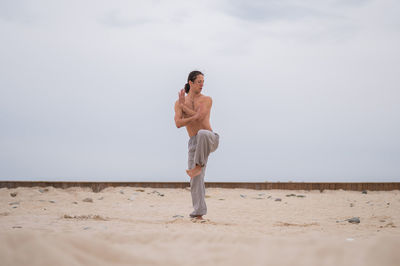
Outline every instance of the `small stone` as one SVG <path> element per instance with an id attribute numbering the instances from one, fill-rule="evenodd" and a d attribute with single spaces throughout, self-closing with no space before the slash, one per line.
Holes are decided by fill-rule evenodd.
<path id="1" fill-rule="evenodd" d="M 16 192 L 11 192 L 10 195 L 12 197 L 16 197 L 18 193 Z"/>
<path id="2" fill-rule="evenodd" d="M 45 189 L 39 189 L 38 191 L 41 193 L 47 192 L 50 190 L 47 188 L 43 188 Z"/>
<path id="3" fill-rule="evenodd" d="M 164 197 L 164 194 L 159 194 L 159 196 Z"/>
<path id="4" fill-rule="evenodd" d="M 396 228 L 396 227 L 393 222 L 389 222 L 389 223 L 385 225 L 385 227 L 389 227 Z"/>
<path id="5" fill-rule="evenodd" d="M 387 204 L 388 205 L 390 205 L 389 201 Z"/>
<path id="6" fill-rule="evenodd" d="M 367 194 L 367 190 L 364 190 L 363 189 L 362 194 Z"/>
<path id="7" fill-rule="evenodd" d="M 297 197 L 302 198 L 307 197 L 304 195 L 297 195 Z"/>
<path id="8" fill-rule="evenodd" d="M 19 202 L 12 202 L 10 203 L 8 204 L 10 205 L 19 205 Z"/>
<path id="9" fill-rule="evenodd" d="M 120 194 L 124 194 L 124 191 L 122 190 L 120 190 Z"/>
<path id="10" fill-rule="evenodd" d="M 184 218 L 184 216 L 180 215 L 174 215 L 173 218 Z"/>
<path id="11" fill-rule="evenodd" d="M 222 201 L 226 199 L 221 198 L 218 200 Z"/>
<path id="12" fill-rule="evenodd" d="M 91 228 L 89 227 L 84 227 L 83 230 L 87 230 Z"/>
<path id="13" fill-rule="evenodd" d="M 206 195 L 205 194 L 205 198 L 210 198 L 212 196 Z"/>
<path id="14" fill-rule="evenodd" d="M 269 199 L 273 196 L 268 196 L 267 198 Z"/>
<path id="15" fill-rule="evenodd" d="M 285 196 L 287 197 L 296 197 L 296 194 L 289 194 L 287 195 Z"/>
<path id="16" fill-rule="evenodd" d="M 53 200 L 49 200 L 50 203 L 57 203 Z"/>
<path id="17" fill-rule="evenodd" d="M 360 219 L 358 217 L 354 217 L 346 220 L 350 223 L 358 223 L 356 224 L 360 223 Z"/>
<path id="18" fill-rule="evenodd" d="M 240 193 L 240 197 L 245 198 L 248 196 L 241 194 Z"/>
<path id="19" fill-rule="evenodd" d="M 281 201 L 281 199 L 280 198 L 276 198 L 275 201 Z"/>
<path id="20" fill-rule="evenodd" d="M 266 194 L 264 193 L 259 193 L 258 196 L 264 196 Z"/>
<path id="21" fill-rule="evenodd" d="M 86 198 L 82 200 L 84 201 L 82 202 L 88 202 L 93 203 L 93 202 L 92 198 Z"/>
<path id="22" fill-rule="evenodd" d="M 145 190 L 143 189 L 136 189 L 135 191 L 141 192 L 145 192 Z"/>
<path id="23" fill-rule="evenodd" d="M 103 195 L 102 197 L 99 197 L 98 200 L 103 200 L 104 199 Z"/>
<path id="24" fill-rule="evenodd" d="M 350 207 L 354 207 L 354 204 L 352 203 L 350 203 Z"/>
<path id="25" fill-rule="evenodd" d="M 386 220 L 382 219 L 378 221 L 382 222 L 386 222 Z"/>
<path id="26" fill-rule="evenodd" d="M 13 226 L 12 228 L 14 229 L 15 228 L 22 228 L 22 226 Z"/>
<path id="27" fill-rule="evenodd" d="M 14 209 L 18 207 L 16 206 L 11 207 L 14 208 Z"/>
<path id="28" fill-rule="evenodd" d="M 71 202 L 74 204 L 78 204 L 78 202 L 74 201 L 75 202 Z"/>

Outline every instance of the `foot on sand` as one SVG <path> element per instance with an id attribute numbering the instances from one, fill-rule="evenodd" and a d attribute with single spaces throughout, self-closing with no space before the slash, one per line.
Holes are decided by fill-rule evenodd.
<path id="1" fill-rule="evenodd" d="M 197 166 L 189 170 L 186 170 L 187 174 L 192 178 L 200 174 L 201 172 L 202 167 L 199 165 L 195 165 Z"/>
<path id="2" fill-rule="evenodd" d="M 209 222 L 209 220 L 207 219 L 203 219 L 203 217 L 201 216 L 195 216 L 191 218 L 191 221 L 194 223 L 202 223 Z"/>

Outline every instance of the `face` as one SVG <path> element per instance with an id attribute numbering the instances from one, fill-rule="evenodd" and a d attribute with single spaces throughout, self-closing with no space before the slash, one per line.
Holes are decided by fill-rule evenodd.
<path id="1" fill-rule="evenodd" d="M 202 75 L 197 75 L 197 76 L 194 82 L 190 81 L 189 82 L 190 86 L 190 90 L 193 90 L 193 92 L 198 93 L 200 93 L 204 84 L 204 76 Z"/>

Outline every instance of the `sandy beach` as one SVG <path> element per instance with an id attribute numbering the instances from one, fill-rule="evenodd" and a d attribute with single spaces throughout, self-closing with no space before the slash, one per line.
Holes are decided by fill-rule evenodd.
<path id="1" fill-rule="evenodd" d="M 87 188 L 73 188 L 63 189 L 34 187 L 30 188 L 21 187 L 14 189 L 0 188 L 0 247 L 1 265 L 267 265 L 400 265 L 400 191 L 369 191 L 365 194 L 358 191 L 322 191 L 262 190 L 207 188 L 206 195 L 208 213 L 203 221 L 192 219 L 188 216 L 192 209 L 190 191 L 186 189 L 161 189 L 130 187 L 107 188 L 96 193 Z M 352 223 L 347 220 L 358 216 L 359 222 Z"/>

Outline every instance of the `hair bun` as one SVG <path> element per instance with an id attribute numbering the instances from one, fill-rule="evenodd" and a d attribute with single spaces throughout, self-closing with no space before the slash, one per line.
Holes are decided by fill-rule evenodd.
<path id="1" fill-rule="evenodd" d="M 188 93 L 190 89 L 190 87 L 189 83 L 186 83 L 184 88 L 186 93 Z"/>

